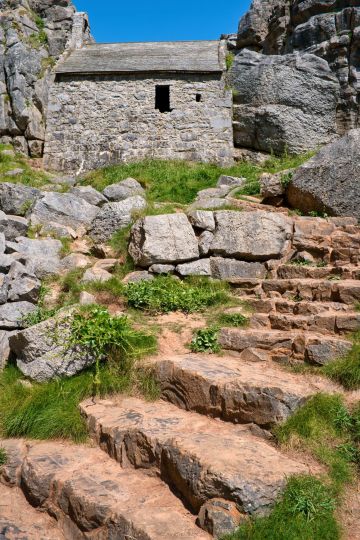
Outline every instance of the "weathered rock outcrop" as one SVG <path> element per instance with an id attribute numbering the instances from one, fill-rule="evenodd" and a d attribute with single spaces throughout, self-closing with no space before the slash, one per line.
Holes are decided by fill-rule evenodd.
<path id="1" fill-rule="evenodd" d="M 71 345 L 70 341 L 71 333 L 71 313 L 65 310 L 54 317 L 17 333 L 10 338 L 10 347 L 17 359 L 17 364 L 22 373 L 28 377 L 37 381 L 42 382 L 58 377 L 68 377 L 73 375 L 95 362 L 95 356 L 88 350 L 82 346 Z"/>
<path id="2" fill-rule="evenodd" d="M 236 145 L 279 154 L 289 151 L 291 153 L 300 153 L 310 149 L 314 149 L 333 140 L 336 135 L 336 107 L 340 92 L 339 82 L 331 71 L 326 61 L 311 54 L 290 54 L 283 56 L 266 56 L 247 49 L 236 55 L 230 76 L 234 92 L 234 139 Z"/>
<path id="3" fill-rule="evenodd" d="M 79 41 L 91 39 L 86 16 L 82 14 L 77 14 L 71 0 L 0 0 L 0 140 L 13 143 L 17 150 L 35 157 L 42 156 L 45 132 L 48 88 L 52 78 L 51 69 L 57 60 L 67 47 L 79 46 Z"/>
<path id="4" fill-rule="evenodd" d="M 353 216 L 360 220 L 360 128 L 351 131 L 339 140 L 325 147 L 315 156 L 298 169 L 296 171 L 287 189 L 287 199 L 292 206 L 305 212 L 314 211 L 323 212 L 336 216 Z"/>
<path id="5" fill-rule="evenodd" d="M 251 49 L 267 55 L 282 55 L 296 52 L 313 54 L 325 60 L 339 81 L 340 91 L 337 101 L 337 130 L 340 135 L 350 129 L 359 126 L 359 95 L 360 91 L 359 78 L 360 52 L 360 8 L 357 2 L 350 0 L 331 0 L 327 1 L 319 0 L 295 0 L 291 2 L 284 0 L 277 1 L 271 0 L 253 0 L 250 10 L 241 20 L 239 26 L 237 44 L 238 49 L 245 48 Z"/>

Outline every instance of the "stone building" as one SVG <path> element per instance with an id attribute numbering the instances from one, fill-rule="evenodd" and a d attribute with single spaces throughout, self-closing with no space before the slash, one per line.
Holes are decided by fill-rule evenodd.
<path id="1" fill-rule="evenodd" d="M 180 42 L 89 44 L 71 51 L 56 67 L 56 76 L 50 92 L 44 157 L 47 168 L 78 173 L 108 164 L 149 158 L 182 159 L 215 162 L 222 164 L 231 163 L 233 156 L 232 107 L 232 94 L 226 87 L 225 77 L 226 67 L 224 41 L 193 41 Z"/>

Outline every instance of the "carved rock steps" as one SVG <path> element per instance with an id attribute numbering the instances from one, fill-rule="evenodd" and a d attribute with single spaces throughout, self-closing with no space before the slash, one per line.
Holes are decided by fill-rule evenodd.
<path id="1" fill-rule="evenodd" d="M 32 506 L 56 518 L 67 540 L 90 538 L 96 540 L 107 538 L 143 540 L 169 540 L 169 538 L 185 540 L 207 540 L 211 537 L 195 525 L 195 517 L 185 509 L 181 502 L 160 479 L 143 471 L 122 468 L 99 449 L 56 442 L 36 443 L 25 444 L 21 441 L 2 441 L 8 456 L 8 462 L 0 474 L 0 480 L 9 485 L 20 486 Z"/>
<path id="2" fill-rule="evenodd" d="M 184 411 L 175 406 L 161 401 L 149 403 L 136 398 L 118 398 L 118 401 L 100 400 L 95 403 L 91 400 L 81 403 L 81 410 L 86 419 L 90 432 L 103 449 L 124 466 L 149 470 L 157 474 L 182 496 L 194 511 L 198 511 L 204 502 L 215 497 L 220 497 L 235 502 L 239 509 L 247 513 L 262 513 L 273 504 L 277 496 L 284 486 L 288 475 L 306 473 L 306 467 L 283 454 L 262 438 L 254 435 L 247 426 L 234 425 L 191 412 Z"/>
<path id="3" fill-rule="evenodd" d="M 271 363 L 271 355 L 265 351 L 251 349 L 239 357 L 191 354 L 183 356 L 176 356 L 165 359 L 155 359 L 154 364 L 155 376 L 160 386 L 162 398 L 182 408 L 235 423 L 253 423 L 266 428 L 284 421 L 311 396 L 319 392 L 332 390 L 335 385 L 320 378 L 305 378 L 301 375 L 293 374 L 281 369 L 278 365 Z"/>

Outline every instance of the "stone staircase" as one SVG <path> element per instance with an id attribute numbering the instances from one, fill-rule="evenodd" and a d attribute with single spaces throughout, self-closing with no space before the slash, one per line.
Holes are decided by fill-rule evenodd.
<path id="1" fill-rule="evenodd" d="M 216 530 L 205 510 L 211 501 L 221 501 L 222 509 L 217 511 L 233 529 L 248 514 L 264 514 L 271 508 L 290 475 L 302 473 L 315 474 L 320 470 L 300 455 L 290 454 L 277 448 L 268 429 L 290 417 L 310 396 L 320 392 L 344 391 L 337 385 L 318 375 L 291 372 L 287 366 L 304 362 L 321 366 L 340 356 L 352 346 L 348 333 L 360 329 L 360 314 L 354 307 L 360 301 L 359 232 L 353 220 L 296 218 L 292 249 L 283 260 L 269 262 L 267 279 L 229 278 L 233 295 L 242 302 L 240 307 L 224 309 L 229 313 L 250 311 L 249 326 L 240 328 L 224 327 L 219 331 L 219 342 L 224 351 L 221 355 L 192 354 L 160 355 L 150 360 L 161 389 L 161 400 L 149 403 L 139 398 L 118 396 L 105 400 L 87 400 L 81 404 L 81 411 L 96 447 L 60 443 L 26 443 L 22 441 L 4 441 L 10 460 L 2 472 L 2 481 L 9 485 L 19 485 L 30 503 L 56 517 L 66 539 L 166 540 L 170 538 L 188 540 L 211 538 L 199 525 L 212 532 Z M 295 254 L 305 251 L 313 254 L 315 259 L 313 266 L 288 262 Z"/>

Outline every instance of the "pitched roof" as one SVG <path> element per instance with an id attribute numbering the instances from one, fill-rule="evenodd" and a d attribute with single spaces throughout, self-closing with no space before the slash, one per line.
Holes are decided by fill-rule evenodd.
<path id="1" fill-rule="evenodd" d="M 80 49 L 72 51 L 66 59 L 58 63 L 55 69 L 56 73 L 60 74 L 71 73 L 76 74 L 158 72 L 188 72 L 199 73 L 220 72 L 225 69 L 225 61 L 220 49 L 220 41 L 186 41 L 184 42 L 161 42 L 94 44 L 87 45 Z"/>

